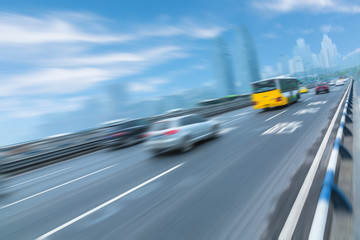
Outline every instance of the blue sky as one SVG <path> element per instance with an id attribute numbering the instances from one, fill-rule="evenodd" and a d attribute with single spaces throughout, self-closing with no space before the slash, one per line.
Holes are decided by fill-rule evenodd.
<path id="1" fill-rule="evenodd" d="M 80 108 L 90 98 L 103 96 L 105 89 L 115 82 L 124 82 L 132 100 L 150 97 L 190 88 L 200 87 L 214 80 L 212 56 L 214 38 L 223 34 L 230 45 L 233 39 L 232 31 L 237 25 L 245 24 L 253 35 L 258 52 L 260 66 L 273 65 L 278 61 L 281 53 L 290 57 L 297 38 L 303 38 L 311 47 L 312 52 L 319 53 L 321 40 L 324 32 L 330 36 L 340 52 L 345 55 L 359 48 L 359 36 L 357 23 L 360 19 L 360 3 L 356 1 L 334 0 L 256 0 L 250 1 L 228 0 L 217 1 L 211 0 L 159 1 L 114 1 L 78 0 L 74 1 L 56 0 L 49 1 L 41 0 L 20 1 L 16 0 L 1 0 L 0 5 L 0 73 L 1 77 L 0 100 L 0 130 L 3 134 L 0 138 L 0 145 L 21 141 L 31 136 L 35 126 L 41 124 L 44 115 L 56 112 L 70 112 Z"/>

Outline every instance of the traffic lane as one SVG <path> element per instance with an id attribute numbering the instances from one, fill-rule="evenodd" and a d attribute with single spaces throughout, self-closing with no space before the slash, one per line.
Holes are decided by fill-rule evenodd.
<path id="1" fill-rule="evenodd" d="M 316 114 L 321 114 L 321 112 L 325 111 L 329 108 L 335 106 L 338 102 L 345 90 L 344 91 L 332 92 L 327 94 L 313 95 L 306 98 L 302 97 L 302 99 L 295 103 L 287 107 L 281 107 L 275 108 L 268 110 L 254 110 L 250 113 L 246 115 L 229 120 L 222 123 L 222 128 L 228 128 L 232 129 L 238 127 L 243 128 L 247 128 L 249 132 L 253 128 L 249 128 L 248 125 L 253 123 L 262 125 L 264 131 L 268 128 L 270 128 L 272 123 L 288 122 L 292 122 L 291 119 L 301 119 L 301 115 Z M 295 114 L 299 117 L 293 116 Z M 261 121 L 264 124 L 260 124 Z M 322 104 L 325 100 L 326 102 Z"/>
<path id="2" fill-rule="evenodd" d="M 138 145 L 130 148 L 125 151 L 103 151 L 87 156 L 83 156 L 72 161 L 67 161 L 57 165 L 35 171 L 7 180 L 4 193 L 0 199 L 0 208 L 8 204 L 57 186 L 92 173 L 94 173 L 102 169 L 118 164 L 117 169 L 125 169 L 137 164 L 147 158 L 140 156 L 143 155 L 142 146 Z"/>
<path id="3" fill-rule="evenodd" d="M 8 191 L 6 197 L 0 199 L 0 207 L 8 205 L 43 191 L 56 187 L 74 179 L 80 178 L 84 176 L 117 163 L 120 163 L 123 168 L 127 167 L 147 159 L 147 158 L 143 156 L 143 148 L 139 146 L 111 152 L 102 151 L 77 158 L 72 161 L 68 161 L 31 172 L 12 178 L 7 187 L 11 191 Z M 236 115 L 245 114 L 250 109 L 241 109 L 231 113 Z M 136 153 L 132 155 L 129 153 Z"/>
<path id="4" fill-rule="evenodd" d="M 131 187 L 148 180 L 148 178 L 168 169 L 167 166 L 173 167 L 172 163 L 179 164 L 175 161 L 157 162 L 143 161 L 143 164 L 136 164 L 131 168 L 126 168 L 121 171 L 115 167 L 106 172 L 101 173 L 88 179 L 71 184 L 63 188 L 52 191 L 33 199 L 21 203 L 15 206 L 11 206 L 5 209 L 0 210 L 0 217 L 1 221 L 0 232 L 0 239 L 33 239 L 44 233 L 43 229 L 48 229 L 88 210 L 113 197 L 119 192 L 125 192 Z"/>
<path id="5" fill-rule="evenodd" d="M 221 156 L 215 157 L 215 160 L 220 158 L 220 159 L 224 158 L 225 161 L 221 161 L 221 164 L 216 166 L 212 166 L 209 171 L 205 171 L 205 173 L 203 176 L 207 177 L 216 175 L 217 176 L 221 176 L 222 179 L 224 175 L 228 176 L 224 178 L 226 183 L 227 179 L 228 181 L 229 174 L 225 174 L 220 171 L 219 173 L 219 169 L 224 169 L 220 167 L 226 165 L 225 162 L 229 162 L 231 159 L 234 160 L 234 156 L 238 155 L 238 153 L 236 150 L 234 155 L 233 153 L 233 157 L 228 156 L 228 157 L 223 155 L 228 152 L 229 154 L 230 150 L 234 150 L 234 148 L 231 148 L 226 150 L 226 151 L 221 153 Z M 286 164 L 287 163 L 295 163 L 302 162 L 297 160 L 296 156 L 301 156 L 301 154 L 297 154 L 296 150 L 302 152 L 303 148 L 298 146 L 302 144 L 297 144 L 295 145 L 299 147 L 293 150 L 295 151 L 291 151 L 291 157 L 276 157 L 276 155 L 275 156 L 274 158 L 279 159 L 285 159 L 285 160 L 290 158 L 296 160 L 288 161 L 279 161 L 281 162 L 280 166 L 283 168 Z M 183 169 L 179 169 L 179 171 L 183 171 L 184 168 L 188 166 L 191 170 L 192 171 L 199 165 L 204 162 L 203 160 L 203 156 L 200 156 L 192 160 L 187 163 L 189 165 L 185 165 Z M 194 172 L 195 176 L 190 176 L 193 178 L 189 179 L 191 180 L 183 178 L 182 174 L 180 178 L 180 180 L 184 179 L 187 184 L 184 185 L 189 185 L 189 184 L 193 186 L 193 184 L 192 180 L 193 180 L 199 177 L 199 171 L 203 169 L 206 169 L 206 167 L 209 167 L 209 162 L 207 161 L 205 166 L 202 166 L 199 170 L 199 168 L 196 169 L 198 170 Z M 110 225 L 113 233 L 114 231 L 114 226 L 108 222 L 109 223 L 103 224 L 107 226 L 99 226 L 100 229 L 102 229 L 100 234 L 98 230 L 88 236 L 97 236 L 93 234 L 98 233 L 102 238 L 105 231 L 108 234 L 109 231 L 105 230 L 104 232 L 103 229 Z M 311 129 L 309 133 L 305 135 L 303 140 L 301 141 L 306 143 L 309 141 L 305 141 L 309 136 L 309 134 L 311 138 L 311 133 L 316 135 L 316 130 L 320 131 L 318 127 L 319 126 L 315 126 L 315 130 Z M 258 165 L 264 167 L 260 169 L 267 169 L 266 173 L 270 170 L 273 165 L 272 163 L 268 166 L 265 165 L 270 161 L 265 161 Z M 165 191 L 165 193 L 171 191 L 171 186 L 173 185 L 169 185 L 170 189 L 168 191 L 164 190 L 163 191 L 164 187 L 161 188 L 161 192 L 160 193 L 156 191 L 150 191 L 149 195 L 150 194 L 155 194 L 155 197 Z M 71 230 L 66 230 L 65 233 L 59 233 L 61 237 L 59 238 L 66 238 L 66 234 L 70 234 L 72 236 L 77 233 L 71 232 Z M 118 230 L 119 231 L 124 234 L 126 233 L 125 229 L 120 229 L 122 230 L 116 229 L 114 237 L 115 235 L 117 236 L 128 237 L 128 235 L 117 235 L 119 234 Z M 253 176 L 253 172 L 254 172 L 259 168 L 255 166 L 254 171 L 247 171 L 250 169 L 248 168 L 244 168 L 247 169 L 243 174 L 239 174 L 242 176 L 245 176 L 247 172 L 249 174 Z M 232 165 L 226 170 L 230 171 L 232 169 L 245 169 L 241 167 L 239 167 L 244 165 L 241 161 L 240 164 L 241 165 L 237 168 L 233 168 L 235 167 Z M 138 209 L 138 206 L 134 206 L 136 207 L 132 211 L 130 206 L 125 208 L 124 211 L 130 210 L 129 215 L 130 213 L 134 214 L 135 209 Z M 164 236 L 174 236 L 170 235 L 175 231 L 172 226 L 167 234 L 166 232 Z M 269 156 L 267 152 L 265 151 L 260 151 L 260 155 L 261 153 L 265 154 L 259 158 L 264 159 Z M 286 137 L 282 144 L 279 145 L 284 146 L 288 145 L 289 141 Z M 254 154 L 255 150 L 254 149 L 250 151 L 250 156 L 249 154 L 248 158 L 254 158 Z M 252 180 L 250 181 L 243 181 L 247 183 L 242 187 L 242 190 L 246 190 L 246 186 L 248 186 L 247 182 L 257 182 Z M 200 158 L 201 159 L 199 163 L 198 161 L 195 166 L 190 166 L 190 163 L 196 162 L 195 161 Z M 294 167 L 290 165 L 289 165 L 288 169 L 282 171 L 285 173 L 287 173 L 289 169 L 294 169 Z M 183 205 L 187 206 L 189 205 L 181 202 L 178 204 L 181 209 Z M 278 189 L 279 183 L 284 182 L 281 180 L 277 183 L 273 185 Z M 173 214 L 168 214 L 164 213 L 164 211 L 158 211 L 161 212 L 167 216 L 166 219 L 170 215 L 170 219 Z M 276 151 L 276 149 L 272 155 L 273 156 L 275 155 L 274 154 L 278 154 L 282 151 Z M 200 187 L 200 189 L 194 192 L 195 196 L 197 194 L 196 193 L 200 191 L 201 193 L 201 188 L 203 188 L 204 187 Z M 146 203 L 140 204 L 141 206 L 149 202 L 149 198 L 147 196 Z M 220 162 L 218 161 L 210 161 L 209 159 L 210 163 L 214 163 L 218 164 Z M 157 199 L 154 203 L 155 205 L 162 200 Z M 162 219 L 161 219 L 159 224 L 162 225 L 160 224 L 167 221 L 163 219 Z M 152 234 L 145 231 L 144 236 L 150 236 L 147 234 Z M 191 213 L 195 212 L 196 213 L 196 209 L 193 209 L 189 212 Z M 264 200 L 268 200 L 269 196 L 268 194 L 264 194 L 267 196 Z M 181 212 L 186 212 L 185 208 L 178 211 Z M 132 216 L 127 216 L 127 214 L 124 214 L 128 220 Z M 113 219 L 109 220 L 110 222 L 114 221 L 118 222 L 118 220 Z M 201 234 L 201 235 L 198 236 L 205 236 L 207 235 L 202 235 L 205 233 L 201 231 L 200 230 Z M 262 203 L 258 205 L 260 206 L 264 206 L 267 204 Z M 178 177 L 173 181 L 178 182 L 180 182 L 179 181 Z M 267 182 L 268 181 L 260 180 L 259 183 Z M 195 201 L 191 198 L 190 202 L 198 202 L 200 201 Z M 211 223 L 207 224 L 205 224 L 207 229 L 210 224 L 211 227 Z M 268 178 L 274 180 L 274 175 Z M 251 194 L 256 196 L 256 199 L 260 198 L 256 195 L 260 194 Z M 139 234 L 139 232 L 137 228 L 135 235 Z M 200 184 L 202 182 L 207 182 L 209 181 L 200 180 Z M 255 222 L 264 217 L 260 216 Z M 275 173 L 281 171 L 271 171 L 269 172 Z M 266 174 L 267 173 L 261 174 L 261 173 L 258 175 L 265 176 Z M 238 177 L 238 174 L 234 174 L 234 178 Z M 215 178 L 214 182 L 219 182 L 219 180 Z M 246 201 L 251 204 L 255 202 L 252 201 Z M 145 225 L 143 224 L 146 224 L 141 222 L 136 224 Z M 235 208 L 238 203 L 239 202 L 235 201 Z M 153 229 L 152 224 L 149 227 L 149 229 Z M 219 211 L 219 215 L 223 213 L 223 211 Z M 239 161 L 230 161 L 231 162 L 237 163 Z M 245 226 L 246 224 L 239 223 L 241 224 L 239 225 Z M 264 187 L 265 190 L 269 189 L 268 185 L 265 189 Z M 310 148 L 308 147 L 312 145 L 311 144 L 306 147 L 304 148 Z M 270 149 L 274 150 L 274 148 L 270 146 Z M 215 174 L 214 169 L 216 169 L 217 174 Z M 243 197 L 242 193 L 239 197 L 243 198 Z M 185 215 L 184 219 L 188 219 L 187 215 L 186 217 Z M 185 193 L 181 193 L 185 196 L 186 196 L 186 192 Z M 215 219 L 219 218 L 217 217 L 219 216 L 214 216 Z M 80 234 L 79 237 L 84 237 L 84 236 Z M 277 192 L 272 189 L 271 192 Z M 212 156 L 216 153 L 212 153 L 214 154 L 209 154 Z M 220 187 L 216 189 L 224 189 Z M 256 213 L 253 213 L 249 215 L 254 215 Z M 193 236 L 189 232 L 189 236 Z M 295 153 L 295 157 L 293 156 L 292 155 Z M 232 182 L 238 182 L 236 181 L 229 181 Z M 199 217 L 199 215 L 195 214 L 196 216 Z M 154 238 L 158 237 L 157 234 Z M 233 143 L 233 140 L 229 141 Z M 249 149 L 249 146 L 247 146 L 247 149 Z M 279 174 L 275 174 L 276 177 Z M 227 197 L 226 199 L 232 199 Z M 233 211 L 230 208 L 229 211 Z M 82 220 L 86 222 L 86 219 Z M 120 222 L 124 222 L 126 220 L 124 220 Z M 219 231 L 222 233 L 223 235 L 223 231 Z M 264 208 L 267 209 L 272 209 L 270 208 Z M 113 217 L 111 216 L 110 215 L 110 219 Z M 153 219 L 153 214 L 151 214 Z M 244 216 L 248 215 L 250 214 L 244 214 L 246 215 Z M 129 233 L 130 235 L 134 233 Z M 282 177 L 284 176 L 280 174 Z M 188 191 L 188 189 L 184 190 Z M 265 191 L 261 191 L 259 192 L 263 192 Z M 202 194 L 200 193 L 200 195 L 204 195 Z M 175 201 L 171 201 L 172 203 Z M 64 235 L 60 234 L 65 234 L 65 237 Z M 112 238 L 111 236 L 108 238 Z M 253 189 L 252 187 L 250 190 Z M 193 219 L 192 217 L 189 218 Z M 128 226 L 127 224 L 124 225 Z M 78 230 L 74 231 L 77 232 Z M 107 236 L 109 235 L 104 234 Z M 232 174 L 229 175 L 232 176 Z M 171 176 L 168 177 L 171 178 Z M 280 136 L 283 137 L 285 136 Z M 207 151 L 208 153 L 208 148 Z M 173 173 L 176 174 L 178 173 Z M 179 184 L 182 185 L 184 184 Z M 147 209 L 146 212 L 148 211 Z M 119 217 L 121 216 L 116 216 Z M 98 223 L 101 224 L 103 223 Z M 226 224 L 225 227 L 227 226 Z M 233 234 L 235 233 L 230 233 Z M 250 233 L 249 236 L 251 235 Z"/>
<path id="6" fill-rule="evenodd" d="M 104 157 L 100 156 L 102 155 L 104 151 L 99 152 L 80 157 L 63 162 L 53 165 L 44 168 L 38 169 L 30 173 L 26 173 L 22 175 L 11 178 L 11 186 L 16 185 L 20 183 L 31 181 L 32 179 L 41 178 L 46 175 L 50 175 L 55 172 L 60 171 L 67 168 L 72 168 L 74 164 L 81 167 L 83 169 L 88 165 L 92 165 L 94 160 L 96 162 Z M 248 114 L 254 114 L 252 107 L 248 107 L 226 113 L 222 114 L 214 119 L 219 119 L 223 120 L 221 122 L 227 124 L 229 119 L 235 121 L 239 118 Z M 126 154 L 130 151 L 137 151 L 137 149 L 132 148 L 122 149 L 122 154 Z M 110 156 L 106 153 L 105 155 Z"/>
<path id="7" fill-rule="evenodd" d="M 239 153 L 236 148 L 225 149 L 220 153 L 215 150 L 209 153 L 210 158 L 206 158 L 206 165 L 203 156 L 194 157 L 181 169 L 166 178 L 167 186 L 163 186 L 156 191 L 150 191 L 145 198 L 138 198 L 125 207 L 121 214 L 112 215 L 97 225 L 97 229 L 78 230 L 87 225 L 87 219 L 56 234 L 54 239 L 65 239 L 71 236 L 79 238 L 110 239 L 116 238 L 133 239 L 226 239 L 231 238 L 257 239 L 263 234 L 268 224 L 264 220 L 269 214 L 269 210 L 273 208 L 273 201 L 289 183 L 283 180 L 287 174 L 289 180 L 299 164 L 303 164 L 302 153 L 313 144 L 306 139 L 310 136 L 313 140 L 317 133 L 322 133 L 317 125 L 307 133 L 301 132 L 296 135 L 286 135 L 278 136 L 278 142 L 276 146 L 269 146 L 261 151 L 256 151 L 256 147 L 246 144 L 246 150 L 242 151 L 243 156 L 239 157 Z M 270 144 L 274 141 L 261 139 L 255 138 L 259 145 L 265 146 Z M 278 146 L 286 146 L 291 151 L 279 151 Z M 232 144 L 237 137 L 234 133 L 233 139 L 226 138 Z M 289 142 L 294 142 L 293 147 L 289 146 Z M 293 139 L 300 139 L 300 144 Z M 254 179 L 254 172 L 258 172 Z M 138 208 L 145 208 L 140 212 Z M 272 157 L 269 162 L 269 155 Z"/>
<path id="8" fill-rule="evenodd" d="M 43 178 L 47 180 L 49 176 L 57 174 L 55 173 L 66 171 L 65 173 L 72 172 L 81 171 L 78 173 L 82 174 L 84 170 L 92 170 L 86 167 L 92 167 L 96 164 L 100 164 L 98 167 L 99 169 L 103 167 L 109 166 L 109 164 L 113 164 L 117 162 L 113 161 L 110 161 L 116 157 L 116 161 L 118 161 L 120 156 L 122 158 L 127 158 L 135 152 L 139 152 L 142 147 L 138 145 L 136 146 L 119 149 L 115 151 L 103 150 L 93 153 L 92 153 L 72 159 L 41 168 L 35 170 L 11 177 L 8 181 L 7 188 L 12 188 L 20 186 L 25 187 L 29 186 L 24 184 L 27 183 L 34 182 Z M 220 115 L 217 118 L 225 119 L 224 120 L 232 118 L 235 115 L 241 115 L 249 113 L 252 107 L 247 107 Z M 19 188 L 16 190 L 24 190 Z M 137 157 L 133 155 L 132 157 Z"/>

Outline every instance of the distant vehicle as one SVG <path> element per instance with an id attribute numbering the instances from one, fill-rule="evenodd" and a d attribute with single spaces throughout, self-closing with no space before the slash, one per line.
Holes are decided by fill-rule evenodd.
<path id="1" fill-rule="evenodd" d="M 316 84 L 315 91 L 316 94 L 318 94 L 322 92 L 330 93 L 328 92 L 330 91 L 328 86 L 327 83 L 323 82 L 325 83 L 320 83 Z"/>
<path id="2" fill-rule="evenodd" d="M 329 86 L 331 86 L 335 85 L 336 80 L 335 82 L 335 80 L 331 80 L 329 83 Z"/>
<path id="3" fill-rule="evenodd" d="M 300 87 L 300 93 L 307 93 L 308 92 L 308 88 L 305 87 L 305 86 L 301 86 L 303 87 Z"/>
<path id="4" fill-rule="evenodd" d="M 143 119 L 136 119 L 134 120 L 130 120 L 119 123 L 120 124 L 110 126 L 105 129 L 106 134 L 104 138 L 104 145 L 107 147 L 117 148 L 116 147 L 128 146 L 144 141 L 144 135 L 147 131 L 149 126 L 149 122 Z"/>
<path id="5" fill-rule="evenodd" d="M 344 84 L 344 83 L 342 79 L 338 79 L 337 81 L 336 79 L 336 84 L 334 85 L 339 86 L 345 85 Z"/>
<path id="6" fill-rule="evenodd" d="M 296 78 L 286 78 L 280 77 L 282 78 L 277 78 L 267 79 L 255 82 L 252 83 L 252 87 L 253 91 L 252 96 L 252 100 L 254 105 L 254 109 L 265 109 L 273 107 L 282 106 L 290 104 L 295 102 L 300 99 L 299 82 Z"/>
<path id="7" fill-rule="evenodd" d="M 199 115 L 195 114 L 192 114 L 179 117 L 171 118 L 153 123 L 149 131 L 146 135 L 146 140 L 145 144 L 146 148 L 154 154 L 158 154 L 174 150 L 179 150 L 182 152 L 186 152 L 192 149 L 195 143 L 202 140 L 209 138 L 214 138 L 219 135 L 220 127 L 218 123 L 212 120 L 208 120 Z"/>

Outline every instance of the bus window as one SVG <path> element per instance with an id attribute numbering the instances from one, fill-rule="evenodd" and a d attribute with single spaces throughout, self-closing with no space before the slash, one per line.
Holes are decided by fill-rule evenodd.
<path id="1" fill-rule="evenodd" d="M 287 92 L 289 91 L 289 87 L 287 81 L 287 79 L 279 79 L 281 92 Z"/>
<path id="2" fill-rule="evenodd" d="M 258 83 L 253 83 L 253 92 L 255 93 L 259 93 L 273 90 L 277 89 L 276 85 L 276 81 L 274 80 L 266 80 L 268 81 L 256 82 Z"/>

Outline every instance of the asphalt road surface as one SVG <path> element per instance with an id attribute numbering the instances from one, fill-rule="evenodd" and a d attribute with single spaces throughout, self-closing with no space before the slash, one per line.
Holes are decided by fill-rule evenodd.
<path id="1" fill-rule="evenodd" d="M 171 153 L 155 157 L 145 150 L 142 144 L 114 151 L 104 150 L 53 165 L 13 177 L 8 180 L 0 198 L 0 239 L 130 239 L 276 239 L 288 215 L 322 138 L 347 87 L 331 87 L 331 93 L 316 95 L 313 90 L 303 95 L 298 102 L 288 107 L 273 109 L 268 111 L 254 110 L 250 107 L 226 113 L 215 117 L 222 125 L 221 137 L 198 144 L 193 150 L 184 154 Z M 300 235 L 306 236 L 306 231 L 298 228 Z"/>

